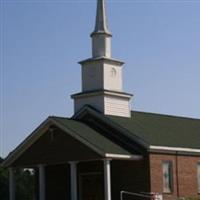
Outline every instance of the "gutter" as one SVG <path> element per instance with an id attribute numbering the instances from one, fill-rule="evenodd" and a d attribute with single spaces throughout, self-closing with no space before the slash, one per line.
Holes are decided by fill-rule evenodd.
<path id="1" fill-rule="evenodd" d="M 150 148 L 150 150 L 157 150 L 172 151 L 178 152 L 193 153 L 200 153 L 200 149 L 190 148 L 173 147 L 163 146 L 156 146 L 152 145 L 148 148 Z"/>
<path id="2" fill-rule="evenodd" d="M 143 158 L 143 156 L 137 155 L 131 155 L 117 154 L 112 154 L 106 153 L 105 156 L 107 158 L 115 159 L 126 160 L 135 160 L 136 161 L 144 159 Z"/>

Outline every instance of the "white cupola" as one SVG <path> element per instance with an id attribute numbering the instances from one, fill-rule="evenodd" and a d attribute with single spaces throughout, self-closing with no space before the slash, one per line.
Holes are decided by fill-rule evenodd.
<path id="1" fill-rule="evenodd" d="M 105 8 L 105 0 L 97 0 L 97 11 L 95 28 L 91 35 L 92 41 L 92 58 L 87 59 L 80 62 L 82 69 L 82 92 L 77 94 L 71 95 L 74 100 L 75 112 L 76 114 L 80 109 L 86 105 L 90 105 L 101 112 L 106 115 L 111 115 L 127 117 L 131 117 L 130 100 L 133 95 L 123 92 L 122 69 L 123 62 L 112 58 L 111 53 L 111 42 L 112 34 L 109 32 L 107 22 Z"/>

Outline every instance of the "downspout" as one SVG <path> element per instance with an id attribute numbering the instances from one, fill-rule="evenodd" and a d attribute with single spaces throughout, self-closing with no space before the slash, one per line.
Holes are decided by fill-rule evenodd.
<path id="1" fill-rule="evenodd" d="M 179 175 L 178 162 L 178 153 L 176 150 L 176 157 L 175 155 L 176 161 L 176 176 L 177 190 L 177 197 L 179 198 L 180 197 L 179 190 Z"/>

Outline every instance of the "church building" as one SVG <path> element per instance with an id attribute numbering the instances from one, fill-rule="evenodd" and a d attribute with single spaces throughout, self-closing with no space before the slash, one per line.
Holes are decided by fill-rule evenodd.
<path id="1" fill-rule="evenodd" d="M 92 44 L 92 54 L 91 58 L 79 62 L 82 70 L 82 91 L 71 96 L 74 101 L 74 113 L 71 118 L 50 116 L 43 122 L 15 149 L 10 153 L 3 163 L 3 167 L 9 168 L 10 194 L 10 200 L 16 200 L 15 177 L 15 168 L 31 168 L 35 170 L 37 200 L 114 200 L 155 199 L 174 200 L 184 197 L 200 197 L 200 119 L 196 119 L 135 111 L 131 110 L 130 101 L 133 95 L 123 91 L 123 81 L 122 77 L 123 67 L 123 62 L 112 57 L 111 50 L 111 43 L 112 35 L 108 28 L 104 0 L 97 0 L 97 7 L 96 22 L 94 30 L 91 34 Z"/>

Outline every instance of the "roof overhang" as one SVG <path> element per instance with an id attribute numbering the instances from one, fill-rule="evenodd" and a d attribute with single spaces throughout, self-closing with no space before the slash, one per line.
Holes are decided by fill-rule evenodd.
<path id="1" fill-rule="evenodd" d="M 143 156 L 137 155 L 129 155 L 115 154 L 105 154 L 105 157 L 108 158 L 112 159 L 125 160 L 142 160 Z"/>
<path id="2" fill-rule="evenodd" d="M 59 123 L 55 120 L 53 118 L 49 117 L 36 129 L 32 132 L 32 134 L 25 139 L 15 150 L 11 152 L 3 162 L 1 165 L 5 167 L 13 166 L 12 165 L 20 156 L 44 134 L 53 126 L 54 126 L 60 129 L 68 134 L 92 150 L 99 155 L 102 159 L 107 158 L 111 159 L 128 160 L 138 160 L 142 159 L 142 156 L 127 154 L 129 155 L 115 154 L 107 152 L 104 152 L 98 147 L 86 140 L 69 128 Z"/>
<path id="3" fill-rule="evenodd" d="M 102 56 L 104 57 L 91 58 L 81 61 L 78 63 L 82 65 L 87 63 L 96 62 L 102 61 L 102 62 L 110 64 L 113 64 L 117 66 L 121 66 L 125 63 L 121 61 L 116 59 L 106 57 Z"/>
<path id="4" fill-rule="evenodd" d="M 71 95 L 71 98 L 75 99 L 78 98 L 84 98 L 94 96 L 106 95 L 111 96 L 115 96 L 125 99 L 129 99 L 134 95 L 127 93 L 115 91 L 103 90 L 93 90 L 95 91 L 91 91 L 83 92 Z"/>
<path id="5" fill-rule="evenodd" d="M 161 146 L 157 146 L 151 145 L 150 147 L 150 151 L 165 152 L 181 153 L 186 154 L 200 154 L 200 149 L 188 148 L 177 147 Z"/>

